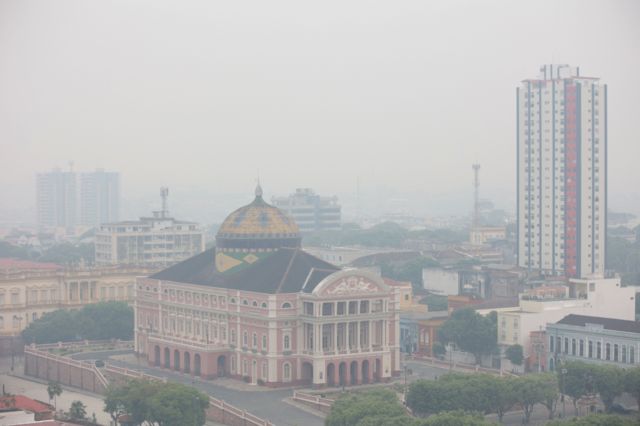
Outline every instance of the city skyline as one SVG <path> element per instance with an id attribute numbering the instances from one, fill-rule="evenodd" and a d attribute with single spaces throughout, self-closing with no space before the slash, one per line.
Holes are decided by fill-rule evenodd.
<path id="1" fill-rule="evenodd" d="M 636 24 L 640 6 L 633 2 L 550 3 L 530 10 L 509 2 L 428 4 L 409 2 L 391 10 L 383 6 L 346 8 L 335 16 L 330 4 L 310 12 L 288 1 L 246 10 L 203 4 L 177 11 L 170 3 L 157 2 L 139 10 L 123 2 L 95 7 L 72 3 L 36 15 L 28 2 L 3 2 L 0 13 L 4 37 L 0 37 L 1 65 L 0 135 L 4 152 L 11 160 L 0 174 L 0 194 L 7 202 L 0 214 L 5 220 L 15 205 L 33 205 L 34 173 L 72 160 L 88 169 L 102 167 L 122 172 L 123 199 L 135 199 L 161 185 L 202 189 L 219 194 L 246 194 L 259 173 L 271 195 L 288 194 L 294 187 L 311 187 L 321 194 L 355 194 L 358 180 L 362 191 L 430 194 L 457 193 L 456 202 L 470 212 L 470 163 L 483 164 L 482 194 L 502 207 L 515 206 L 515 131 L 513 86 L 544 62 L 574 63 L 609 82 L 610 108 L 616 119 L 610 122 L 610 208 L 640 213 L 640 194 L 626 183 L 640 180 L 633 159 L 640 155 L 640 145 L 634 143 L 640 125 L 633 117 L 640 88 L 634 84 L 640 56 L 635 40 L 640 38 Z M 121 28 L 117 37 L 103 23 L 116 21 Z M 133 74 L 112 64 L 130 62 Z M 189 165 L 180 173 L 174 173 L 177 164 Z M 457 19 L 462 10 L 475 18 Z M 232 22 L 224 18 L 230 14 L 242 19 Z M 281 161 L 287 161 L 287 173 L 282 173 Z M 447 39 L 446 49 L 436 40 Z M 142 23 L 148 32 L 137 31 Z M 68 12 L 77 10 L 82 19 Z"/>

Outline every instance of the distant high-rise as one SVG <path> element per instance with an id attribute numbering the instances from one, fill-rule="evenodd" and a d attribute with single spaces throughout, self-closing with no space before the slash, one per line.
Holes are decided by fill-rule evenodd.
<path id="1" fill-rule="evenodd" d="M 120 177 L 118 172 L 108 172 L 100 169 L 93 172 L 80 174 L 80 224 L 87 226 L 96 226 L 103 223 L 116 222 L 119 218 L 120 192 Z"/>
<path id="2" fill-rule="evenodd" d="M 317 231 L 330 230 L 341 230 L 341 207 L 338 203 L 337 197 L 322 197 L 318 195 L 310 188 L 297 188 L 296 192 L 286 197 L 274 197 L 272 200 L 273 205 L 280 209 L 293 218 L 298 225 L 301 232 L 305 233 Z"/>
<path id="3" fill-rule="evenodd" d="M 579 68 L 562 65 L 546 65 L 541 68 L 539 79 L 525 79 L 517 90 L 517 161 L 518 261 L 519 266 L 548 275 L 575 277 L 597 276 L 604 274 L 606 230 L 607 186 L 607 86 L 597 78 L 581 76 Z"/>
<path id="4" fill-rule="evenodd" d="M 76 174 L 72 171 L 62 171 L 59 169 L 55 169 L 50 172 L 42 173 L 38 173 L 36 179 L 36 186 L 37 224 L 40 229 L 65 228 L 69 229 L 74 227 L 77 223 L 76 216 L 77 207 L 76 200 Z"/>

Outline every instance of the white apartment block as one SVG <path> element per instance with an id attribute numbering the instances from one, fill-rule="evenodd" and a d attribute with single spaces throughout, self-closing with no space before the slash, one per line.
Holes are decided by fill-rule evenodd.
<path id="1" fill-rule="evenodd" d="M 133 265 L 166 266 L 188 258 L 204 251 L 205 245 L 204 233 L 198 224 L 192 222 L 180 221 L 173 218 L 156 216 L 154 217 L 143 217 L 136 221 L 126 221 L 103 224 L 98 227 L 95 237 L 95 264 L 100 265 Z"/>
<path id="2" fill-rule="evenodd" d="M 538 294 L 521 294 L 518 307 L 498 311 L 498 344 L 503 347 L 518 344 L 523 346 L 526 358 L 529 354 L 531 332 L 538 331 L 543 331 L 548 323 L 555 323 L 570 314 L 584 315 L 623 320 L 635 321 L 635 287 L 622 287 L 619 277 L 610 279 L 570 279 L 565 295 L 555 292 L 541 296 L 539 291 L 545 287 L 532 290 Z"/>
<path id="3" fill-rule="evenodd" d="M 80 178 L 80 224 L 86 226 L 94 227 L 103 223 L 115 222 L 119 220 L 120 192 L 120 175 L 116 172 L 107 172 L 100 169 L 93 172 L 81 173 Z"/>
<path id="4" fill-rule="evenodd" d="M 76 210 L 77 212 L 76 195 L 77 191 L 76 184 L 76 174 L 71 171 L 62 171 L 59 169 L 55 169 L 50 172 L 38 173 L 36 177 L 36 196 L 37 224 L 39 229 L 44 230 L 59 228 L 73 229 L 77 223 Z"/>
<path id="5" fill-rule="evenodd" d="M 579 68 L 564 65 L 546 65 L 541 68 L 539 79 L 525 79 L 517 90 L 517 174 L 518 266 L 549 275 L 573 277 L 603 276 L 605 259 L 607 188 L 607 86 L 595 78 L 581 76 Z"/>
<path id="6" fill-rule="evenodd" d="M 341 207 L 338 203 L 337 197 L 322 197 L 318 195 L 310 188 L 297 188 L 295 193 L 285 197 L 273 197 L 272 204 L 294 219 L 301 232 L 306 233 L 317 231 L 332 230 L 341 230 Z"/>

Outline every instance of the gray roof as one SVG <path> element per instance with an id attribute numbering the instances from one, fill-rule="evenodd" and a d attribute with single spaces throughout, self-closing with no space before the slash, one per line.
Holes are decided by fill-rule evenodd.
<path id="1" fill-rule="evenodd" d="M 583 327 L 587 324 L 593 324 L 602 325 L 604 329 L 608 330 L 635 333 L 640 334 L 640 323 L 636 321 L 624 320 L 608 318 L 598 317 L 571 314 L 566 316 L 555 324 L 560 324 Z"/>

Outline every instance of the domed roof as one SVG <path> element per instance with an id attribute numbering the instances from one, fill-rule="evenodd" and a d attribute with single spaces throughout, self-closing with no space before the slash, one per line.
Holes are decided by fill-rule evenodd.
<path id="1" fill-rule="evenodd" d="M 301 239 L 299 229 L 294 220 L 279 209 L 265 202 L 262 197 L 262 188 L 258 185 L 255 192 L 255 198 L 253 202 L 234 211 L 226 218 L 220 227 L 216 236 L 216 244 L 219 249 L 229 248 L 252 249 L 264 248 L 269 249 L 284 247 L 299 247 Z"/>

